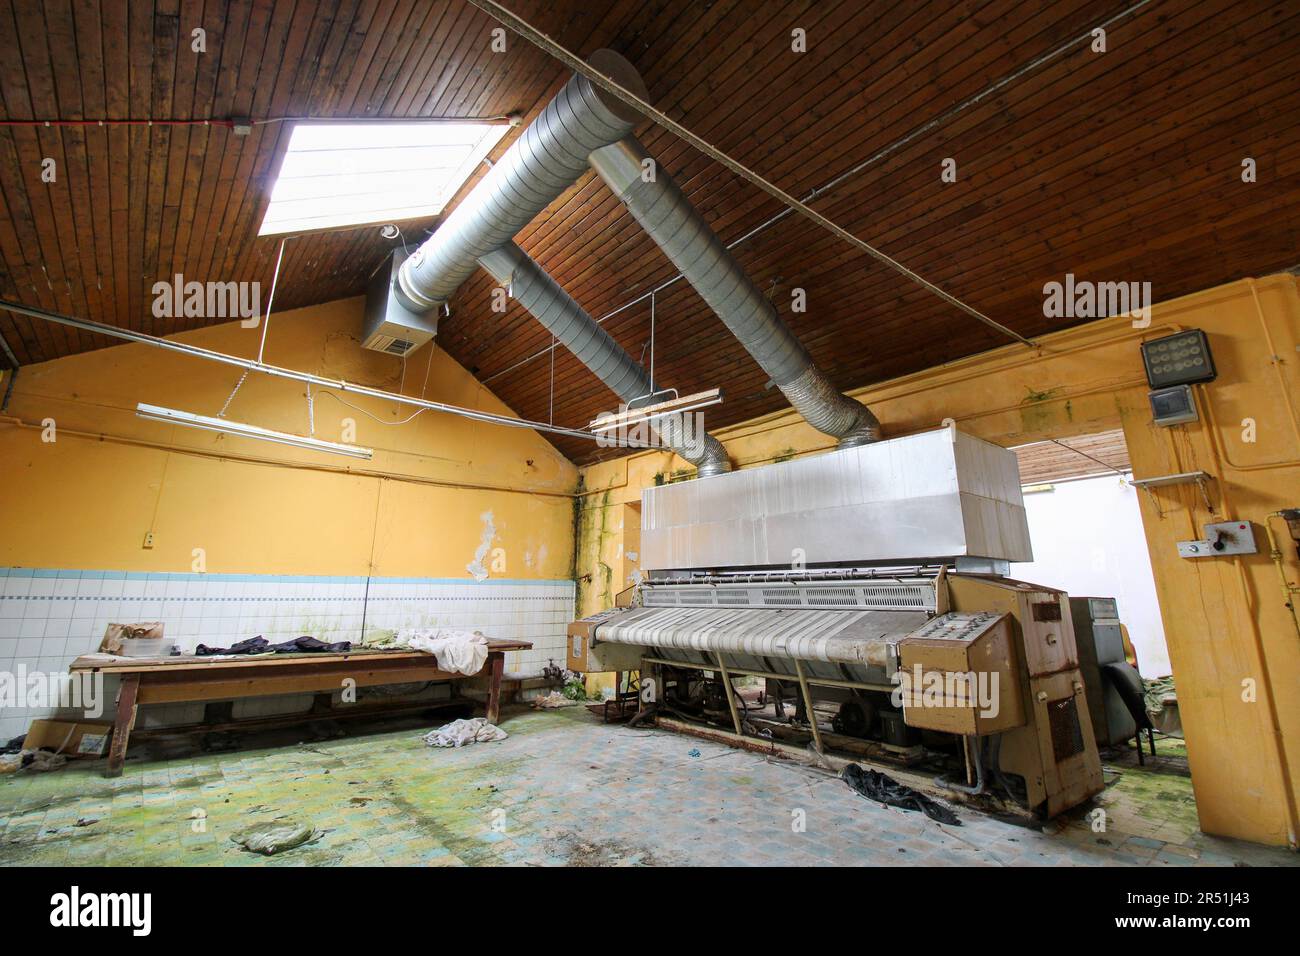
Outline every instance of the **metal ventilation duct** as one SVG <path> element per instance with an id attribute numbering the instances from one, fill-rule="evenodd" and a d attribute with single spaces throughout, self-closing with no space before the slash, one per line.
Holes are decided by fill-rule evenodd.
<path id="1" fill-rule="evenodd" d="M 444 303 L 475 270 L 480 257 L 511 241 L 518 231 L 573 184 L 587 170 L 589 153 L 629 134 L 640 116 L 619 100 L 589 82 L 586 78 L 575 74 L 491 170 L 400 269 L 397 288 L 406 307 L 422 314 Z M 599 50 L 589 58 L 592 66 L 638 96 L 649 96 L 638 73 L 624 58 L 609 50 Z"/>
<path id="2" fill-rule="evenodd" d="M 841 394 L 813 362 L 810 355 L 781 319 L 770 302 L 757 288 L 665 170 L 658 166 L 649 182 L 642 174 L 650 155 L 635 138 L 630 136 L 592 152 L 590 163 L 646 231 L 792 403 L 795 409 L 815 428 L 838 439 L 841 446 L 852 446 L 880 440 L 880 423 L 867 407 Z"/>
<path id="3" fill-rule="evenodd" d="M 514 242 L 509 243 L 481 257 L 478 262 L 501 284 L 510 286 L 517 301 L 625 402 L 648 394 L 654 390 L 650 377 L 581 306 Z M 701 477 L 730 471 L 730 462 L 722 445 L 712 434 L 691 432 L 684 424 L 680 415 L 659 420 L 655 426 L 662 440 L 679 455 L 696 466 Z"/>
<path id="4" fill-rule="evenodd" d="M 666 173 L 659 169 L 654 183 L 641 181 L 641 161 L 649 156 L 629 133 L 640 118 L 635 111 L 579 74 L 574 76 L 459 206 L 399 269 L 393 291 L 405 308 L 423 314 L 446 302 L 480 263 L 499 279 L 512 274 L 516 294 L 527 308 L 624 400 L 651 392 L 649 377 L 570 297 L 512 242 L 514 235 L 577 180 L 591 164 L 809 423 L 848 446 L 878 440 L 880 424 L 866 407 L 841 395 L 833 386 Z M 702 451 L 692 443 L 680 420 L 665 419 L 656 426 L 664 442 L 708 475 L 730 470 L 724 449 L 712 436 L 705 436 Z M 635 67 L 613 51 L 601 50 L 589 57 L 591 65 L 643 100 L 649 96 Z"/>

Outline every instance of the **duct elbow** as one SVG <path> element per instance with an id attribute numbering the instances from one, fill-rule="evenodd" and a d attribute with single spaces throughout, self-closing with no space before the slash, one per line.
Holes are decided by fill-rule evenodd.
<path id="1" fill-rule="evenodd" d="M 779 386 L 797 412 L 815 429 L 836 438 L 841 447 L 852 447 L 881 440 L 881 427 L 878 419 L 867 406 L 841 394 L 816 366 L 809 365 L 802 374 L 789 383 Z"/>
<path id="2" fill-rule="evenodd" d="M 566 190 L 587 170 L 590 152 L 626 137 L 641 119 L 640 114 L 581 74 L 573 76 L 459 205 L 448 214 L 433 234 L 401 266 L 397 285 L 402 304 L 415 313 L 424 314 L 446 302 L 475 270 L 479 258 L 505 245 L 531 220 Z M 649 95 L 638 72 L 626 59 L 611 50 L 597 50 L 588 61 L 599 72 L 643 99 Z"/>
<path id="3" fill-rule="evenodd" d="M 855 418 L 855 424 L 846 434 L 838 436 L 838 446 L 848 448 L 878 442 L 883 437 L 880 423 L 876 416 L 865 406 L 842 394 L 840 397 L 844 402 L 857 407 L 851 411 Z"/>
<path id="4" fill-rule="evenodd" d="M 419 249 L 404 261 L 398 269 L 397 280 L 393 284 L 393 289 L 397 299 L 408 310 L 418 315 L 426 314 L 443 304 L 444 301 L 424 295 L 420 290 L 418 285 L 411 277 L 411 270 L 419 265 L 424 260 L 423 250 Z"/>
<path id="5" fill-rule="evenodd" d="M 697 427 L 693 428 L 684 415 L 663 417 L 654 427 L 664 446 L 697 467 L 698 477 L 706 477 L 731 471 L 731 463 L 724 446 L 717 438 Z"/>
<path id="6" fill-rule="evenodd" d="M 732 466 L 724 446 L 718 439 L 711 435 L 706 435 L 704 441 L 704 450 L 699 459 L 691 462 L 697 466 L 697 477 L 708 477 L 714 475 L 726 473 L 732 470 Z"/>

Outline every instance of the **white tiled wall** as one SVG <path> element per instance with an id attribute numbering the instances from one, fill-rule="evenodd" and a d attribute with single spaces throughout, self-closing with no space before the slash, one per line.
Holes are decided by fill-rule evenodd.
<path id="1" fill-rule="evenodd" d="M 64 672 L 75 657 L 96 651 L 109 623 L 163 622 L 164 636 L 188 653 L 199 643 L 220 647 L 261 634 L 274 643 L 307 634 L 327 642 L 360 641 L 364 619 L 365 632 L 419 626 L 443 626 L 478 630 L 491 637 L 532 641 L 534 649 L 506 655 L 507 671 L 539 674 L 550 658 L 563 666 L 566 628 L 574 613 L 574 584 L 567 580 L 461 580 L 418 578 L 375 578 L 125 572 L 0 568 L 0 672 L 14 673 L 21 663 L 29 671 Z M 54 713 L 18 707 L 0 708 L 0 741 L 24 733 L 31 719 Z M 202 717 L 202 707 L 142 708 L 143 725 L 196 721 Z M 249 700 L 237 705 L 237 716 L 283 710 L 288 701 L 270 698 Z M 109 688 L 104 719 L 110 719 L 115 688 Z"/>

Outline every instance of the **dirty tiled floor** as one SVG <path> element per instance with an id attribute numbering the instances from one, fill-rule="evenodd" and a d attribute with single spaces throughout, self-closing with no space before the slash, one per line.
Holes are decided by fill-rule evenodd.
<path id="1" fill-rule="evenodd" d="M 1296 854 L 1207 837 L 1195 830 L 1195 813 L 1185 777 L 1151 783 L 1129 771 L 1106 792 L 1107 833 L 1094 833 L 1086 818 L 1075 819 L 1051 836 L 958 808 L 965 825 L 956 828 L 864 800 L 831 775 L 667 732 L 601 725 L 580 708 L 508 714 L 507 741 L 452 750 L 428 749 L 411 729 L 304 744 L 166 760 L 131 759 L 122 778 L 104 780 L 98 760 L 46 774 L 19 773 L 0 778 L 0 865 L 338 865 L 342 864 L 461 865 L 678 865 L 1121 864 L 1164 865 L 1209 864 L 1296 865 Z M 317 842 L 268 858 L 240 850 L 228 837 L 252 824 L 288 817 L 325 831 Z"/>

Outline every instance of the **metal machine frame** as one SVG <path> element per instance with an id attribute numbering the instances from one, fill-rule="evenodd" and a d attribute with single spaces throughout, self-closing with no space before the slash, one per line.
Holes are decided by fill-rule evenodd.
<path id="1" fill-rule="evenodd" d="M 1067 597 L 1062 591 L 1001 577 L 1010 562 L 1032 559 L 1014 454 L 950 428 L 644 491 L 640 550 L 647 576 L 616 607 L 569 625 L 568 667 L 579 672 L 639 670 L 645 692 L 635 719 L 773 753 L 809 744 L 821 756 L 833 751 L 910 766 L 950 753 L 964 766 L 965 780 L 936 779 L 935 784 L 965 798 L 1004 795 L 1011 804 L 1050 818 L 1101 791 L 1102 777 Z M 762 712 L 751 709 L 732 684 L 736 677 L 757 677 L 767 682 Z M 830 730 L 818 722 L 818 704 L 839 706 Z M 797 686 L 794 718 L 786 718 L 782 687 Z M 791 551 L 801 559 L 793 568 L 772 564 Z"/>

